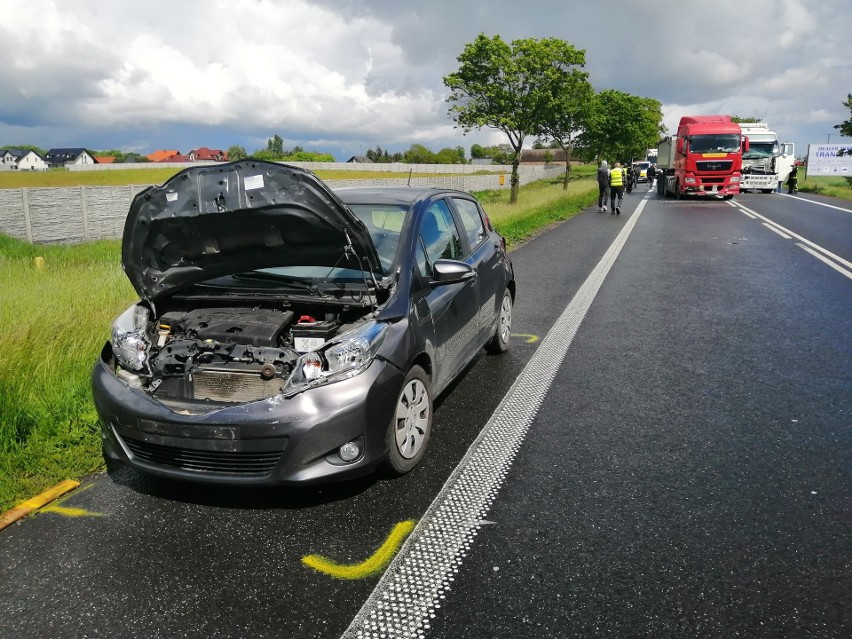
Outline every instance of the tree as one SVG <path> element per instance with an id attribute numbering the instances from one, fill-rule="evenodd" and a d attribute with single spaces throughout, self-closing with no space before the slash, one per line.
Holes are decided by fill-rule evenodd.
<path id="1" fill-rule="evenodd" d="M 442 164 L 465 164 L 466 162 L 464 150 L 462 147 L 451 148 L 447 147 L 442 149 L 435 154 L 435 163 Z"/>
<path id="2" fill-rule="evenodd" d="M 586 127 L 589 118 L 594 90 L 588 80 L 588 73 L 572 68 L 566 81 L 558 92 L 551 94 L 547 110 L 553 115 L 542 123 L 537 132 L 540 136 L 551 140 L 550 148 L 561 148 L 565 153 L 565 171 L 562 189 L 567 190 L 570 177 L 570 162 L 574 154 L 575 140 Z M 584 52 L 580 52 L 583 56 L 584 64 Z"/>
<path id="3" fill-rule="evenodd" d="M 267 151 L 274 155 L 275 158 L 285 157 L 286 153 L 283 148 L 283 140 L 277 133 L 272 138 L 268 140 L 267 145 Z"/>
<path id="4" fill-rule="evenodd" d="M 233 145 L 228 148 L 227 152 L 227 156 L 229 160 L 237 160 L 242 159 L 248 157 L 246 150 L 243 146 L 237 145 Z"/>
<path id="5" fill-rule="evenodd" d="M 431 150 L 420 144 L 412 144 L 410 148 L 404 154 L 404 162 L 411 164 L 436 164 L 435 155 Z"/>
<path id="6" fill-rule="evenodd" d="M 847 94 L 847 100 L 843 102 L 844 106 L 850 109 L 850 117 L 842 123 L 834 126 L 834 128 L 839 130 L 841 136 L 846 137 L 852 137 L 852 94 Z M 852 177 L 845 177 L 846 181 L 849 187 L 852 188 Z M 837 153 L 839 153 L 839 154 L 843 153 L 843 149 Z M 848 149 L 846 153 L 848 154 Z"/>
<path id="7" fill-rule="evenodd" d="M 451 90 L 447 102 L 454 103 L 449 112 L 465 133 L 483 127 L 494 128 L 506 134 L 513 152 L 510 203 L 517 203 L 519 182 L 518 165 L 524 140 L 553 115 L 548 109 L 553 96 L 565 88 L 573 68 L 584 63 L 584 53 L 561 39 L 553 38 L 515 40 L 508 45 L 498 34 L 490 38 L 481 33 L 472 43 L 468 43 L 457 59 L 460 64 L 459 70 L 444 77 L 444 84 Z"/>
<path id="8" fill-rule="evenodd" d="M 743 117 L 735 115 L 731 115 L 731 120 L 735 123 L 758 123 L 762 122 L 762 119 L 757 117 Z"/>
<path id="9" fill-rule="evenodd" d="M 584 122 L 585 128 L 578 137 L 576 146 L 581 156 L 589 160 L 609 157 L 614 160 L 629 161 L 637 157 L 644 158 L 648 148 L 657 143 L 661 129 L 662 112 L 660 102 L 651 98 L 645 98 L 614 90 L 605 90 L 595 95 L 591 102 Z"/>
<path id="10" fill-rule="evenodd" d="M 480 159 L 488 157 L 485 150 L 481 145 L 477 144 L 473 144 L 470 148 L 470 155 L 472 159 Z"/>
<path id="11" fill-rule="evenodd" d="M 846 137 L 852 137 L 852 93 L 847 95 L 847 100 L 842 103 L 842 105 L 850 109 L 850 117 L 845 121 L 833 127 L 839 130 L 841 136 Z"/>

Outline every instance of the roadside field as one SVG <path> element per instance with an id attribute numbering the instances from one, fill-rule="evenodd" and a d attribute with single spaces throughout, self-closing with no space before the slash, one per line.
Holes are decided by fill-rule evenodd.
<path id="1" fill-rule="evenodd" d="M 847 200 L 852 200 L 852 188 L 843 177 L 809 177 L 798 179 L 798 187 L 800 191 L 835 197 Z M 786 190 L 785 184 L 784 190 Z"/>
<path id="2" fill-rule="evenodd" d="M 0 171 L 0 189 L 51 187 L 88 186 L 117 186 L 133 184 L 161 184 L 184 168 L 147 168 L 145 169 L 121 169 L 102 171 L 69 171 L 62 169 L 34 172 Z M 409 172 L 384 172 L 364 171 L 318 170 L 314 172 L 322 179 L 376 179 L 405 178 L 409 177 Z M 413 172 L 410 177 L 430 177 L 453 176 L 458 174 L 426 173 Z M 476 174 L 489 174 L 494 172 L 484 170 Z"/>
<path id="3" fill-rule="evenodd" d="M 120 241 L 116 240 L 69 246 L 34 246 L 0 235 L 0 362 L 0 513 L 62 480 L 80 477 L 101 468 L 100 437 L 90 390 L 90 371 L 104 342 L 109 339 L 112 320 L 137 298 L 120 266 Z M 561 179 L 542 181 L 521 187 L 518 205 L 509 206 L 509 190 L 478 193 L 495 227 L 515 245 L 550 224 L 571 217 L 592 204 L 597 196 L 597 184 L 591 179 L 572 179 L 584 174 L 573 170 L 568 192 L 563 191 Z M 43 268 L 39 268 L 36 258 L 43 258 Z"/>

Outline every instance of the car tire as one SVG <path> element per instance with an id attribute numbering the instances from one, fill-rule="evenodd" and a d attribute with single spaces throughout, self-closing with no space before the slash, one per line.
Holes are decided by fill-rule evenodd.
<path id="1" fill-rule="evenodd" d="M 410 370 L 400 390 L 395 408 L 386 433 L 386 446 L 389 453 L 382 469 L 387 476 L 401 476 L 411 471 L 423 457 L 430 438 L 433 413 L 433 400 L 430 379 L 422 367 L 415 365 Z"/>
<path id="2" fill-rule="evenodd" d="M 497 319 L 495 331 L 491 339 L 485 345 L 486 351 L 491 354 L 499 354 L 508 351 L 511 332 L 512 314 L 513 301 L 510 290 L 507 288 L 504 293 Z"/>

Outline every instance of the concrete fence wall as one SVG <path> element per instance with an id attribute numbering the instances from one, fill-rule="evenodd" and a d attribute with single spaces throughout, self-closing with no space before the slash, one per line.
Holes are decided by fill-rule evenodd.
<path id="1" fill-rule="evenodd" d="M 375 163 L 313 162 L 293 162 L 288 164 L 316 171 L 322 170 L 331 171 L 390 172 L 407 173 L 411 170 L 415 173 L 436 173 L 471 174 L 482 171 L 511 173 L 511 165 L 478 165 L 468 164 L 462 165 L 440 164 Z M 171 163 L 132 163 L 81 165 L 67 165 L 67 169 L 73 172 L 121 170 L 126 169 L 152 169 L 171 168 L 180 169 L 202 165 L 214 165 L 219 163 L 206 161 L 199 162 Z M 518 170 L 523 173 L 540 169 L 540 165 L 521 165 Z"/>
<path id="2" fill-rule="evenodd" d="M 120 238 L 129 207 L 135 194 L 145 189 L 149 185 L 128 185 L 124 186 L 91 186 L 42 188 L 0 189 L 0 232 L 31 243 L 78 243 L 102 239 Z M 464 175 L 428 178 L 411 178 L 411 186 L 432 186 L 442 188 L 451 188 L 472 192 L 510 188 L 510 177 L 508 173 L 504 175 Z M 403 186 L 409 183 L 408 178 L 387 178 L 381 179 L 324 180 L 332 188 L 348 186 Z M 560 167 L 535 167 L 520 174 L 521 184 L 561 175 L 563 171 Z M 499 184 L 502 176 L 504 183 Z"/>

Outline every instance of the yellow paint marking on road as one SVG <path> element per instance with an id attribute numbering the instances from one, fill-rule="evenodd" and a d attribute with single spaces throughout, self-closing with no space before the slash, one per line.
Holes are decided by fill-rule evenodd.
<path id="1" fill-rule="evenodd" d="M 42 508 L 47 504 L 79 486 L 80 482 L 73 480 L 65 480 L 48 490 L 32 498 L 21 503 L 9 510 L 0 517 L 0 530 L 26 516 L 33 511 Z"/>
<path id="2" fill-rule="evenodd" d="M 397 524 L 381 547 L 368 559 L 358 564 L 350 565 L 341 565 L 318 555 L 307 555 L 302 558 L 303 564 L 317 571 L 339 579 L 355 580 L 380 574 L 385 569 L 401 546 L 406 537 L 411 533 L 415 526 L 415 520 L 408 520 Z"/>
<path id="3" fill-rule="evenodd" d="M 531 334 L 513 333 L 512 336 L 515 337 L 521 337 L 528 338 L 524 341 L 527 343 L 533 343 L 539 340 L 539 336 Z"/>
<path id="4" fill-rule="evenodd" d="M 86 510 L 86 509 L 61 506 L 66 500 L 75 495 L 77 495 L 93 487 L 95 485 L 91 483 L 76 491 L 65 495 L 58 499 L 52 504 L 40 509 L 33 516 L 48 512 L 71 517 L 92 516 L 98 517 L 103 515 L 100 513 Z"/>
<path id="5" fill-rule="evenodd" d="M 101 513 L 90 511 L 82 508 L 64 507 L 55 505 L 51 505 L 44 508 L 40 509 L 39 513 L 45 513 L 49 512 L 71 517 L 85 517 L 83 516 L 99 517 L 103 515 Z"/>

